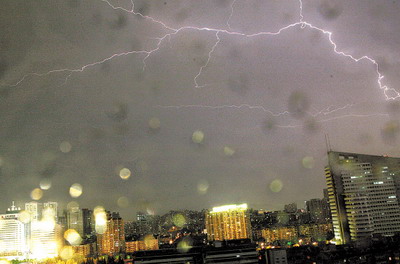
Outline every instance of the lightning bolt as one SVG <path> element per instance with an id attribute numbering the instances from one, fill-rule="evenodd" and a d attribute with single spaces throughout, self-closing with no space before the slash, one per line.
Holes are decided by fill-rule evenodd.
<path id="1" fill-rule="evenodd" d="M 287 111 L 276 113 L 271 111 L 262 106 L 257 106 L 245 104 L 240 104 L 242 105 L 221 105 L 217 106 L 205 105 L 189 105 L 169 106 L 158 105 L 154 107 L 157 108 L 173 109 L 192 108 L 199 108 L 215 110 L 230 109 L 248 109 L 252 110 L 254 109 L 269 113 L 270 114 L 277 117 L 289 114 L 291 114 Z"/>
<path id="2" fill-rule="evenodd" d="M 268 113 L 274 117 L 278 117 L 287 115 L 292 114 L 288 111 L 278 112 L 274 112 L 265 108 L 264 106 L 256 105 L 243 104 L 239 105 L 218 105 L 214 106 L 210 105 L 203 105 L 197 104 L 199 105 L 158 105 L 154 106 L 155 108 L 174 109 L 178 110 L 185 108 L 195 108 L 215 110 L 232 109 L 238 109 L 259 110 Z M 306 112 L 307 116 L 308 115 L 315 118 L 319 116 L 327 116 L 339 111 L 346 110 L 354 106 L 356 104 L 346 104 L 345 106 L 334 108 L 333 104 L 330 106 L 321 110 L 316 110 L 316 113 Z M 326 121 L 335 120 L 333 119 L 326 119 Z M 323 119 L 321 122 L 325 122 Z M 352 116 L 357 116 L 356 114 Z"/>
<path id="3" fill-rule="evenodd" d="M 247 38 L 251 38 L 265 36 L 276 36 L 289 29 L 298 27 L 302 29 L 308 29 L 317 31 L 327 36 L 328 41 L 332 47 L 335 54 L 348 58 L 357 63 L 364 60 L 373 64 L 375 68 L 375 72 L 377 76 L 376 80 L 378 87 L 382 90 L 386 100 L 394 100 L 400 97 L 400 93 L 395 89 L 383 84 L 384 75 L 380 71 L 380 67 L 376 60 L 366 55 L 360 57 L 356 57 L 352 55 L 339 50 L 337 43 L 333 39 L 333 33 L 312 24 L 304 20 L 303 11 L 303 1 L 299 0 L 299 21 L 285 26 L 274 32 L 263 31 L 252 34 L 247 34 L 230 30 L 229 22 L 233 15 L 235 0 L 231 3 L 231 12 L 227 22 L 228 29 L 222 29 L 205 27 L 185 26 L 178 28 L 172 27 L 161 21 L 134 11 L 135 6 L 133 0 L 131 0 L 131 10 L 114 5 L 107 0 L 100 1 L 114 10 L 120 10 L 129 14 L 140 17 L 158 25 L 166 31 L 162 36 L 155 38 L 158 40 L 154 48 L 149 50 L 134 50 L 113 54 L 107 57 L 94 62 L 89 63 L 78 68 L 73 69 L 69 68 L 51 70 L 43 73 L 29 73 L 23 76 L 20 80 L 13 84 L 3 85 L 1 86 L 15 87 L 19 85 L 29 77 L 43 77 L 51 74 L 60 73 L 66 73 L 64 85 L 74 73 L 80 73 L 91 67 L 97 66 L 112 60 L 134 54 L 145 55 L 143 59 L 143 71 L 146 67 L 146 61 L 151 55 L 159 50 L 164 41 L 181 32 L 194 30 L 211 32 L 215 33 L 216 40 L 208 54 L 207 62 L 201 67 L 193 79 L 194 87 L 199 88 L 206 86 L 206 84 L 199 84 L 198 80 L 201 76 L 204 69 L 209 65 L 213 53 L 220 42 L 220 34 L 234 35 Z"/>
<path id="4" fill-rule="evenodd" d="M 234 6 L 237 0 L 233 0 L 231 6 L 230 5 L 231 11 L 226 23 L 229 29 L 230 31 L 231 29 L 230 23 L 229 23 L 233 15 L 234 10 Z"/>
<path id="5" fill-rule="evenodd" d="M 219 44 L 220 40 L 219 35 L 218 37 L 219 31 L 217 31 L 216 34 L 216 38 L 217 40 L 208 54 L 208 58 L 206 62 L 200 69 L 198 73 L 195 77 L 194 79 L 195 87 L 197 88 L 201 88 L 207 86 L 205 85 L 200 86 L 197 81 L 197 79 L 202 73 L 203 69 L 207 67 L 211 59 L 211 56 L 218 44 Z"/>
<path id="6" fill-rule="evenodd" d="M 390 115 L 386 113 L 376 113 L 374 114 L 351 114 L 333 117 L 325 119 L 320 120 L 317 122 L 328 122 L 337 120 L 341 119 L 350 118 L 364 118 L 375 117 L 379 116 L 386 117 Z M 305 127 L 302 125 L 275 125 L 275 127 L 282 128 L 294 128 Z"/>

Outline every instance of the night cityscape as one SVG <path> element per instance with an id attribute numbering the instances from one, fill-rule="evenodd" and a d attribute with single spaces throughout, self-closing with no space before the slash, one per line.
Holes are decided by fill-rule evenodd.
<path id="1" fill-rule="evenodd" d="M 291 0 L 219 0 L 213 1 L 169 0 L 3 0 L 0 9 L 0 264 L 108 264 L 173 263 L 188 264 L 223 263 L 293 264 L 400 263 L 400 60 L 399 1 Z"/>

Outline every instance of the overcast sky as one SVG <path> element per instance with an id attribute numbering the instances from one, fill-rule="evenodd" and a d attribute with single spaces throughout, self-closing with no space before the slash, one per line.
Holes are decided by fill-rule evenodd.
<path id="1" fill-rule="evenodd" d="M 271 210 L 283 209 L 284 204 L 296 201 L 301 208 L 305 200 L 322 197 L 325 180 L 323 168 L 326 164 L 325 134 L 329 134 L 333 150 L 382 155 L 400 156 L 399 133 L 400 100 L 387 100 L 400 92 L 400 5 L 399 1 L 346 0 L 336 1 L 303 0 L 302 7 L 299 0 L 134 1 L 134 10 L 129 0 L 59 0 L 37 1 L 15 0 L 1 2 L 0 10 L 0 208 L 3 212 L 14 199 L 20 207 L 31 198 L 31 191 L 39 187 L 41 181 L 51 182 L 51 188 L 45 191 L 40 201 L 59 201 L 63 207 L 70 201 L 77 201 L 83 208 L 101 205 L 109 210 L 120 211 L 125 219 L 131 219 L 138 210 L 161 214 L 172 209 L 201 209 L 229 203 L 248 203 L 250 207 Z M 70 186 L 75 182 L 83 187 L 83 194 L 76 199 L 69 195 Z M 121 168 L 130 169 L 131 175 L 126 181 L 119 176 Z M 380 86 L 376 62 L 383 77 Z M 359 62 L 353 59 L 369 56 Z"/>

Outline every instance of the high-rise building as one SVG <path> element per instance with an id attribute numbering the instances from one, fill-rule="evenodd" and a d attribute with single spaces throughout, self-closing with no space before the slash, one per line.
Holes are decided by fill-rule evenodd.
<path id="1" fill-rule="evenodd" d="M 400 211 L 398 191 L 400 188 L 400 158 L 393 158 L 385 156 L 378 156 L 359 154 L 328 151 L 328 165 L 325 169 L 325 174 L 327 183 L 329 200 L 336 243 L 345 244 L 352 242 L 362 242 L 374 235 L 391 236 L 400 231 Z"/>
<path id="2" fill-rule="evenodd" d="M 14 202 L 13 202 L 11 207 L 8 209 L 6 214 L 0 214 L 0 258 L 4 257 L 14 259 L 25 259 L 28 252 L 27 233 L 27 226 L 25 223 L 21 222 L 19 218 L 20 214 L 20 208 L 15 207 Z"/>
<path id="3" fill-rule="evenodd" d="M 43 204 L 33 201 L 25 204 L 25 210 L 30 214 L 31 218 L 28 227 L 28 236 L 30 256 L 38 259 L 58 256 L 58 252 L 61 246 L 61 239 L 62 235 L 60 226 L 56 222 L 57 218 L 58 202 L 47 202 Z"/>
<path id="4" fill-rule="evenodd" d="M 112 255 L 117 254 L 123 251 L 125 246 L 124 223 L 123 219 L 120 217 L 119 213 L 111 213 L 107 212 L 106 214 L 107 220 L 106 224 L 106 228 L 103 234 L 97 234 L 97 240 L 98 250 L 99 254 L 103 254 Z"/>
<path id="5" fill-rule="evenodd" d="M 322 223 L 326 222 L 326 218 L 328 213 L 326 203 L 324 199 L 312 199 L 308 201 L 306 201 L 306 209 L 309 214 L 310 214 L 310 218 L 311 222 L 316 223 Z"/>
<path id="6" fill-rule="evenodd" d="M 141 240 L 133 241 L 129 241 L 125 242 L 126 244 L 126 252 L 131 253 L 138 251 L 151 250 L 158 250 L 159 248 L 159 243 L 158 239 L 154 238 L 154 236 L 152 235 L 147 235 Z"/>
<path id="7" fill-rule="evenodd" d="M 55 220 L 57 221 L 58 219 L 58 203 L 56 202 L 45 202 L 47 203 L 43 203 L 43 212 L 47 212 L 45 213 L 50 214 L 54 215 Z"/>
<path id="8" fill-rule="evenodd" d="M 94 222 L 93 211 L 89 209 L 83 208 L 85 209 L 82 209 L 83 230 L 83 233 L 84 237 L 91 237 L 93 234 L 94 236 L 94 230 L 95 224 Z"/>
<path id="9" fill-rule="evenodd" d="M 73 229 L 78 232 L 81 237 L 84 237 L 83 215 L 82 211 L 77 205 L 67 209 L 66 215 L 67 229 Z"/>
<path id="10" fill-rule="evenodd" d="M 206 228 L 207 232 L 208 240 L 211 241 L 217 240 L 218 241 L 238 239 L 251 239 L 251 233 L 250 218 L 247 211 L 247 204 L 241 204 L 239 205 L 227 205 L 218 207 L 214 207 L 212 210 L 206 213 Z"/>
<path id="11" fill-rule="evenodd" d="M 30 235 L 30 249 L 31 257 L 39 259 L 57 257 L 59 251 L 61 247 L 62 239 L 62 231 L 59 225 L 57 225 L 54 219 L 44 219 L 41 221 L 35 221 L 31 222 Z"/>
<path id="12" fill-rule="evenodd" d="M 25 211 L 29 212 L 31 216 L 31 221 L 37 221 L 41 220 L 42 215 L 42 211 L 43 205 L 40 203 L 33 201 L 32 202 L 26 203 L 25 204 Z"/>

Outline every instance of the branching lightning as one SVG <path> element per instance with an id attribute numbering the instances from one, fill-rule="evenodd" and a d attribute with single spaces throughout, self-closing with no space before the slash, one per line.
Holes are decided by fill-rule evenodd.
<path id="1" fill-rule="evenodd" d="M 289 114 L 288 110 L 283 112 L 277 113 L 275 113 L 269 110 L 262 106 L 255 106 L 246 104 L 242 104 L 240 105 L 220 105 L 216 106 L 206 105 L 189 105 L 169 106 L 157 105 L 156 108 L 166 108 L 166 109 L 170 108 L 174 109 L 191 108 L 196 108 L 211 109 L 216 110 L 227 109 L 231 108 L 232 109 L 248 109 L 252 110 L 253 109 L 262 111 L 270 114 L 273 116 L 279 117 L 280 116 Z"/>
<path id="2" fill-rule="evenodd" d="M 231 11 L 226 23 L 228 27 L 229 30 L 232 30 L 230 25 L 230 21 L 233 15 L 234 10 L 234 6 L 237 0 L 233 0 L 230 7 L 231 9 Z"/>
<path id="3" fill-rule="evenodd" d="M 215 35 L 216 39 L 209 52 L 206 63 L 202 65 L 193 79 L 194 87 L 199 88 L 205 87 L 208 84 L 201 84 L 199 80 L 203 73 L 204 69 L 208 66 L 217 47 L 220 43 L 220 39 L 221 35 L 233 35 L 245 38 L 250 38 L 266 36 L 271 37 L 278 35 L 287 30 L 298 27 L 302 29 L 308 29 L 320 32 L 326 36 L 335 54 L 348 58 L 357 63 L 361 61 L 368 61 L 374 65 L 377 78 L 376 80 L 379 87 L 382 90 L 386 100 L 394 100 L 400 97 L 400 93 L 396 90 L 383 84 L 384 75 L 380 71 L 380 67 L 376 60 L 366 55 L 361 57 L 357 57 L 339 50 L 337 43 L 333 40 L 333 33 L 312 24 L 304 20 L 303 11 L 303 1 L 299 0 L 299 21 L 285 26 L 274 32 L 263 31 L 251 34 L 244 33 L 231 30 L 230 21 L 233 15 L 236 0 L 233 0 L 230 6 L 231 11 L 226 23 L 228 29 L 222 29 L 205 27 L 185 26 L 175 28 L 162 21 L 135 11 L 135 5 L 133 0 L 129 0 L 132 8 L 128 9 L 114 5 L 107 0 L 100 1 L 113 10 L 119 10 L 125 12 L 134 16 L 138 16 L 160 26 L 165 31 L 161 36 L 157 37 L 155 45 L 152 49 L 146 50 L 133 50 L 120 53 L 116 53 L 106 57 L 77 68 L 54 69 L 43 73 L 30 73 L 26 74 L 14 84 L 4 85 L 2 86 L 16 87 L 30 77 L 42 77 L 53 74 L 60 73 L 65 73 L 64 85 L 73 74 L 83 72 L 89 68 L 97 66 L 120 57 L 125 57 L 129 55 L 143 55 L 143 71 L 146 67 L 146 60 L 155 53 L 160 50 L 161 46 L 165 40 L 185 31 L 200 31 L 211 32 Z M 166 108 L 200 108 L 217 109 L 230 108 L 239 109 L 244 108 L 261 110 L 275 116 L 282 116 L 290 113 L 286 111 L 279 113 L 275 113 L 261 106 L 254 106 L 246 104 L 240 105 L 224 105 L 218 106 L 196 105 L 166 106 L 155 106 Z M 351 108 L 354 104 L 349 104 L 338 108 L 330 106 L 322 110 L 307 114 L 314 117 L 321 116 L 326 116 L 338 111 Z M 340 117 L 319 120 L 319 122 L 323 122 L 336 119 Z M 349 116 L 361 116 L 359 115 L 346 115 Z"/>
<path id="4" fill-rule="evenodd" d="M 218 105 L 214 106 L 210 105 L 169 105 L 171 106 L 159 105 L 155 106 L 156 108 L 175 109 L 191 108 L 208 109 L 214 110 L 231 109 L 240 109 L 257 110 L 262 111 L 268 113 L 272 116 L 278 117 L 291 114 L 289 111 L 278 112 L 274 112 L 265 108 L 265 107 L 258 105 L 240 104 L 242 105 Z M 317 110 L 314 112 L 306 112 L 307 115 L 311 117 L 316 118 L 320 116 L 327 116 L 339 111 L 345 110 L 354 106 L 356 104 L 347 104 L 343 106 L 336 108 L 332 105 L 328 107 L 321 110 Z M 357 114 L 352 116 L 358 116 Z M 332 118 L 328 120 L 333 120 Z"/>
<path id="5" fill-rule="evenodd" d="M 208 58 L 205 64 L 200 69 L 198 73 L 195 77 L 194 79 L 195 87 L 197 88 L 201 88 L 206 86 L 204 85 L 200 86 L 197 81 L 197 79 L 202 73 L 203 69 L 207 67 L 211 59 L 211 56 L 218 44 L 219 44 L 220 40 L 219 35 L 218 37 L 219 31 L 218 32 L 217 30 L 216 35 L 217 40 L 208 54 Z"/>

